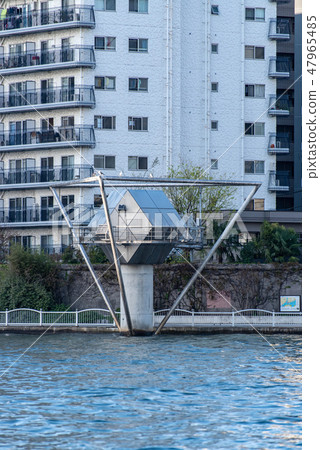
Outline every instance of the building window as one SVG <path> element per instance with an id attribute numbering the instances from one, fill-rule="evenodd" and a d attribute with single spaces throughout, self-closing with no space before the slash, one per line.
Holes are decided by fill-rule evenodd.
<path id="1" fill-rule="evenodd" d="M 115 169 L 115 156 L 95 155 L 94 156 L 94 166 L 95 168 L 106 169 Z"/>
<path id="2" fill-rule="evenodd" d="M 211 53 L 213 53 L 217 54 L 218 52 L 218 44 L 214 43 L 212 43 L 211 46 Z"/>
<path id="3" fill-rule="evenodd" d="M 148 168 L 148 159 L 147 157 L 129 156 L 128 159 L 128 170 L 147 170 Z"/>
<path id="4" fill-rule="evenodd" d="M 100 11 L 115 11 L 116 9 L 116 0 L 95 0 L 95 10 Z"/>
<path id="5" fill-rule="evenodd" d="M 245 11 L 245 16 L 246 20 L 251 21 L 265 21 L 265 9 L 263 8 L 246 8 Z"/>
<path id="6" fill-rule="evenodd" d="M 217 170 L 218 168 L 218 159 L 211 159 L 211 169 L 213 170 Z"/>
<path id="7" fill-rule="evenodd" d="M 115 130 L 116 128 L 116 117 L 114 116 L 94 116 L 94 128 L 99 129 L 104 129 Z"/>
<path id="8" fill-rule="evenodd" d="M 211 8 L 211 14 L 216 15 L 220 14 L 219 13 L 219 6 L 217 5 L 212 5 Z"/>
<path id="9" fill-rule="evenodd" d="M 265 134 L 265 123 L 261 122 L 256 122 L 254 123 L 245 123 L 245 135 L 251 135 L 260 136 L 264 136 Z"/>
<path id="10" fill-rule="evenodd" d="M 211 130 L 216 131 L 218 130 L 218 121 L 214 120 L 216 121 L 211 121 Z"/>
<path id="11" fill-rule="evenodd" d="M 129 52 L 148 52 L 148 39 L 129 39 Z"/>
<path id="12" fill-rule="evenodd" d="M 146 117 L 130 117 L 132 116 L 128 117 L 128 130 L 131 131 L 148 131 L 148 118 Z"/>
<path id="13" fill-rule="evenodd" d="M 211 91 L 214 92 L 218 92 L 218 82 L 212 82 L 211 85 Z"/>
<path id="14" fill-rule="evenodd" d="M 245 59 L 264 59 L 264 47 L 246 46 L 245 47 Z"/>
<path id="15" fill-rule="evenodd" d="M 245 95 L 246 97 L 265 98 L 265 85 L 260 85 L 256 84 L 258 85 L 245 85 Z"/>
<path id="16" fill-rule="evenodd" d="M 94 194 L 94 207 L 96 208 L 101 207 L 103 203 L 102 198 L 102 196 L 98 194 Z"/>
<path id="17" fill-rule="evenodd" d="M 129 78 L 129 91 L 142 91 L 147 92 L 148 90 L 148 78 Z"/>
<path id="18" fill-rule="evenodd" d="M 255 161 L 245 161 L 245 174 L 264 174 L 264 161 L 257 160 Z"/>
<path id="19" fill-rule="evenodd" d="M 116 49 L 116 37 L 112 37 L 108 36 L 109 37 L 95 37 L 95 49 L 100 50 L 104 50 L 115 51 Z"/>
<path id="20" fill-rule="evenodd" d="M 116 77 L 102 77 L 99 76 L 95 77 L 95 89 L 106 90 L 115 90 L 116 86 Z"/>
<path id="21" fill-rule="evenodd" d="M 129 12 L 146 13 L 148 13 L 148 0 L 129 0 Z"/>

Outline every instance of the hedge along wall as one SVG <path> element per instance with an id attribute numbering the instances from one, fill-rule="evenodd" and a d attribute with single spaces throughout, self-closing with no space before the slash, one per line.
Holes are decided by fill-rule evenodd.
<path id="1" fill-rule="evenodd" d="M 280 295 L 301 295 L 301 287 L 302 277 L 300 264 L 287 264 L 235 265 L 213 264 L 207 266 L 187 295 L 180 303 L 180 307 L 197 311 L 232 311 L 232 304 L 236 309 L 258 308 L 279 311 L 280 307 Z M 70 309 L 101 308 L 106 307 L 92 278 L 90 273 L 85 265 L 62 265 L 59 295 L 61 302 L 67 305 L 72 305 Z M 188 264 L 165 264 L 154 267 L 154 310 L 170 307 L 177 296 L 196 270 Z M 120 308 L 119 299 L 120 295 L 115 270 L 108 265 L 95 265 L 95 269 L 104 287 L 114 309 Z M 129 290 L 126 296 L 131 296 Z"/>

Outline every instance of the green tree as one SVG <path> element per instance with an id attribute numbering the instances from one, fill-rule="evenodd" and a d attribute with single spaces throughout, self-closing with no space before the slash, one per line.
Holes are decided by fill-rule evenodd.
<path id="1" fill-rule="evenodd" d="M 297 233 L 291 228 L 287 228 L 277 223 L 264 222 L 262 225 L 260 235 L 257 239 L 244 245 L 240 253 L 240 262 L 249 263 L 261 262 L 266 263 L 277 262 L 281 263 L 286 262 L 297 262 L 301 261 L 301 245 Z"/>
<path id="2" fill-rule="evenodd" d="M 227 239 L 223 240 L 218 248 L 216 253 L 218 257 L 218 263 L 223 263 L 225 259 L 227 262 L 232 263 L 237 261 L 237 255 L 241 246 L 239 242 L 238 234 L 230 234 Z M 226 227 L 228 222 L 219 223 L 213 220 L 212 224 L 214 241 L 217 241 L 223 232 Z"/>
<path id="3" fill-rule="evenodd" d="M 59 279 L 58 266 L 49 255 L 43 253 L 32 253 L 28 250 L 18 245 L 10 247 L 10 253 L 7 266 L 2 268 L 0 276 L 0 309 L 11 308 L 20 308 L 24 307 L 38 309 L 55 309 L 58 283 Z"/>
<path id="4" fill-rule="evenodd" d="M 214 212 L 230 207 L 234 196 L 235 189 L 229 186 L 199 187 L 185 186 L 187 187 L 174 187 L 166 188 L 165 191 L 177 211 L 181 215 L 188 214 L 192 214 L 194 219 L 199 211 L 200 199 L 201 197 L 202 209 L 203 211 Z M 168 175 L 169 178 L 178 178 L 195 180 L 212 180 L 213 178 L 208 175 L 208 171 L 204 170 L 201 166 L 195 166 L 189 163 L 183 163 L 176 167 L 170 167 Z"/>

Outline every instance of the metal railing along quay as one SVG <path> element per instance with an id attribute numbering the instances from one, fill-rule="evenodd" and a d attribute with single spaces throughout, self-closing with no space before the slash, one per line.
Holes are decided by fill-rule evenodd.
<path id="1" fill-rule="evenodd" d="M 258 309 L 248 309 L 239 311 L 227 312 L 197 312 L 181 309 L 177 309 L 169 319 L 165 327 L 184 327 L 189 328 L 200 327 L 246 327 L 250 328 L 254 327 L 287 328 L 301 328 L 302 324 L 302 312 L 277 312 Z M 46 311 L 22 308 L 12 310 L 0 311 L 0 326 L 41 326 L 45 327 L 50 326 L 60 326 L 77 327 L 81 326 L 116 327 L 108 309 L 89 309 L 73 311 L 51 312 Z M 154 311 L 154 326 L 156 327 L 166 315 L 168 309 Z M 117 317 L 121 314 L 117 312 Z"/>
<path id="2" fill-rule="evenodd" d="M 84 106 L 95 107 L 95 96 L 93 86 L 75 86 L 71 88 L 67 87 L 57 87 L 49 89 L 32 89 L 29 91 L 14 91 L 0 96 L 0 113 L 12 113 L 22 111 L 31 110 L 33 111 L 35 107 L 38 109 L 71 107 L 74 106 Z"/>
<path id="3" fill-rule="evenodd" d="M 75 165 L 71 166 L 55 166 L 51 168 L 45 167 L 23 168 L 25 169 L 8 170 L 0 169 L 0 185 L 9 184 L 40 183 L 59 181 L 67 181 L 86 178 L 92 176 L 93 172 L 93 168 L 88 165 Z"/>
<path id="4" fill-rule="evenodd" d="M 302 327 L 302 313 L 284 312 L 277 312 L 258 309 L 250 309 L 228 312 L 197 312 L 180 309 L 176 309 L 165 326 L 172 327 L 187 327 L 210 326 L 237 327 L 235 326 L 248 327 L 256 326 L 277 327 Z M 169 309 L 154 311 L 154 326 L 159 325 L 169 310 Z"/>
<path id="5" fill-rule="evenodd" d="M 90 309 L 71 311 L 46 311 L 23 308 L 11 310 L 0 311 L 0 326 L 63 326 L 74 327 L 83 326 L 87 327 L 92 326 L 116 327 L 109 310 L 103 309 Z"/>
<path id="6" fill-rule="evenodd" d="M 94 8 L 91 6 L 72 6 L 60 8 L 52 8 L 30 9 L 31 4 L 18 7 L 12 6 L 2 10 L 0 25 L 0 36 L 20 35 L 33 32 L 48 31 L 56 29 L 68 28 L 72 28 L 80 26 L 94 28 L 95 24 Z"/>

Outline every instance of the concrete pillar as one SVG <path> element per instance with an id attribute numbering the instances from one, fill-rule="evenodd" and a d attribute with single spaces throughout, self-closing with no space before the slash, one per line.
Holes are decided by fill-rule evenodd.
<path id="1" fill-rule="evenodd" d="M 127 265 L 123 264 L 121 266 L 124 285 L 132 323 L 133 331 L 138 334 L 143 334 L 153 332 L 153 265 Z M 120 321 L 121 331 L 126 332 L 128 331 L 126 319 L 121 298 L 121 317 Z"/>

